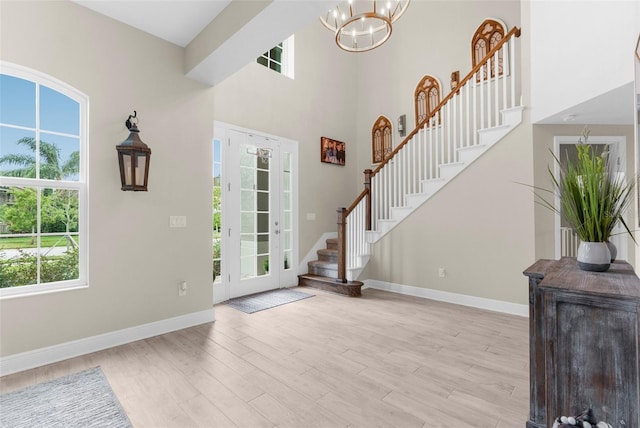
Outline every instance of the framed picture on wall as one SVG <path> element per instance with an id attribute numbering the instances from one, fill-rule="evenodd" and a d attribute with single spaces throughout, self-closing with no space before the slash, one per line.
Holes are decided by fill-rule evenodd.
<path id="1" fill-rule="evenodd" d="M 344 142 L 339 141 L 335 140 L 325 137 L 321 137 L 320 146 L 321 162 L 335 164 L 344 166 L 346 162 L 346 146 Z"/>

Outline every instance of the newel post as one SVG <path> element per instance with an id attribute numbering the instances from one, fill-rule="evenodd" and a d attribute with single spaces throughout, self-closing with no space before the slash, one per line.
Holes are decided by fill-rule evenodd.
<path id="1" fill-rule="evenodd" d="M 337 275 L 338 277 L 337 282 L 347 283 L 346 272 L 346 223 L 347 211 L 344 207 L 337 210 L 338 238 L 337 237 L 338 245 L 338 270 Z"/>
<path id="2" fill-rule="evenodd" d="M 366 216 L 366 221 L 365 225 L 367 230 L 371 230 L 371 184 L 372 170 L 367 168 L 364 172 L 365 176 L 365 180 L 364 185 L 366 192 L 367 190 L 366 199 L 366 206 L 365 210 Z"/>

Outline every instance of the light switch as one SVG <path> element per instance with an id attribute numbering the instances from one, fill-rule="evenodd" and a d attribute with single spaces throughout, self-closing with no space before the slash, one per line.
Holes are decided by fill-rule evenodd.
<path id="1" fill-rule="evenodd" d="M 316 219 L 316 214 L 314 213 L 307 213 L 306 215 L 306 219 L 310 221 L 315 221 Z"/>
<path id="2" fill-rule="evenodd" d="M 186 216 L 170 216 L 170 219 L 169 224 L 171 228 L 185 228 L 186 226 Z"/>

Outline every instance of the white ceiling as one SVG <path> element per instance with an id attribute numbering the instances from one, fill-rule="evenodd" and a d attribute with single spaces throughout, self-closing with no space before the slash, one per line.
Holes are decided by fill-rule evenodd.
<path id="1" fill-rule="evenodd" d="M 631 82 L 627 84 L 555 114 L 538 122 L 540 124 L 578 124 L 601 125 L 632 125 L 635 119 L 634 114 L 634 106 L 636 103 L 636 97 L 634 93 L 634 83 Z"/>
<path id="2" fill-rule="evenodd" d="M 125 1 L 89 0 L 71 0 L 76 3 L 134 27 L 185 48 L 232 0 L 182 0 L 178 1 L 156 0 L 129 0 Z"/>

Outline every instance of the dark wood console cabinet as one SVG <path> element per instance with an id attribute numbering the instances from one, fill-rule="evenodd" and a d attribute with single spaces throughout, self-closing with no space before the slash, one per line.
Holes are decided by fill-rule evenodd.
<path id="1" fill-rule="evenodd" d="M 552 426 L 554 418 L 562 415 L 574 416 L 591 407 L 596 419 L 606 421 L 614 427 L 640 428 L 640 366 L 639 361 L 640 343 L 640 281 L 629 264 L 625 262 L 614 262 L 606 273 L 585 272 L 579 269 L 575 258 L 563 258 L 559 260 L 540 260 L 524 271 L 529 280 L 530 326 L 530 416 L 526 428 L 544 428 Z"/>

